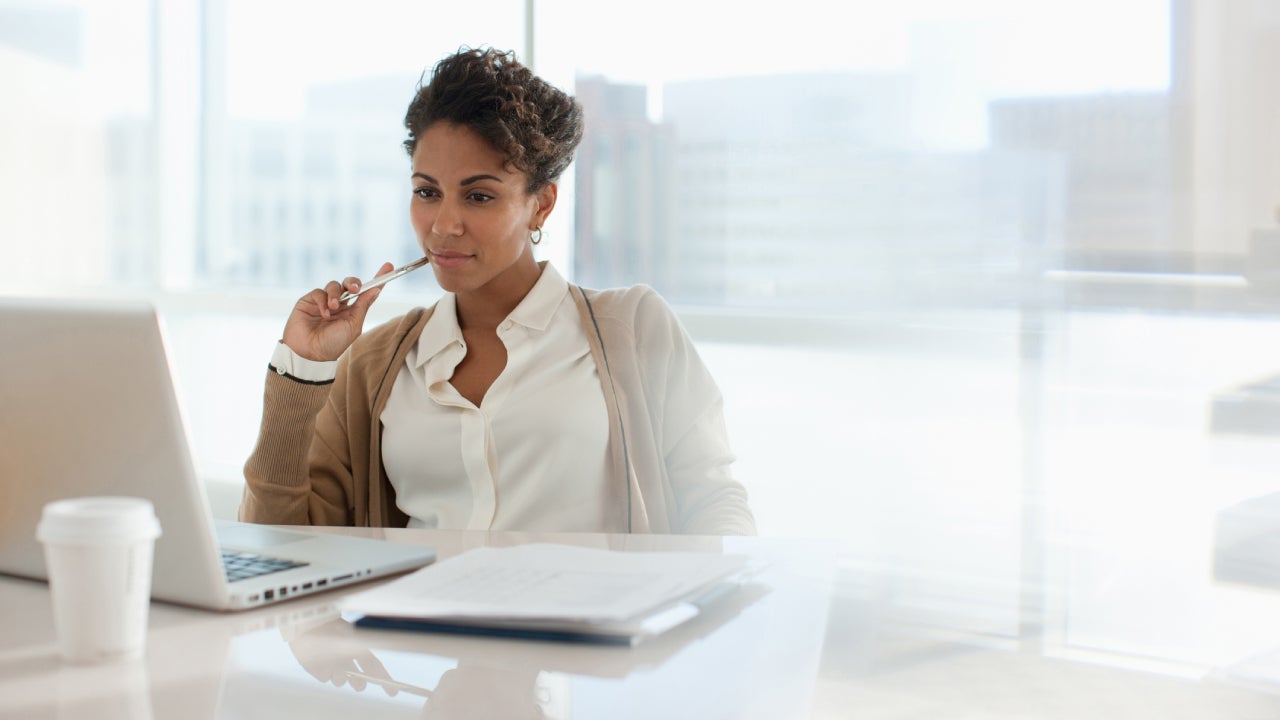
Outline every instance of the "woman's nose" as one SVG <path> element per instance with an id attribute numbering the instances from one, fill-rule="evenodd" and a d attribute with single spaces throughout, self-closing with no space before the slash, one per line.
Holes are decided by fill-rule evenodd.
<path id="1" fill-rule="evenodd" d="M 461 235 L 463 228 L 462 217 L 458 203 L 446 197 L 437 205 L 438 209 L 433 222 L 431 230 L 436 236 L 454 236 Z"/>

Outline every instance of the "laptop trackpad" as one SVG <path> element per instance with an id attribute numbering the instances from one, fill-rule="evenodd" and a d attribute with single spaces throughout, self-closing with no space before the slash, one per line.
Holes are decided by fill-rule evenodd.
<path id="1" fill-rule="evenodd" d="M 219 524 L 217 528 L 217 535 L 221 546 L 237 549 L 263 549 L 288 543 L 312 539 L 312 535 L 281 530 L 250 524 L 242 524 L 230 525 Z"/>

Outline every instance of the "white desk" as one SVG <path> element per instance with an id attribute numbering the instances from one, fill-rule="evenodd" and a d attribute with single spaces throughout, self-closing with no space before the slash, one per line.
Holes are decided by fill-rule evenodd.
<path id="1" fill-rule="evenodd" d="M 391 530 L 387 538 L 434 545 L 444 558 L 471 547 L 549 541 L 643 550 L 720 548 L 770 559 L 771 565 L 754 586 L 704 617 L 644 646 L 621 648 L 355 629 L 337 617 L 333 604 L 341 590 L 245 613 L 219 614 L 153 604 L 145 662 L 84 667 L 62 665 L 56 654 L 47 587 L 40 583 L 0 577 L 0 718 L 533 718 L 1125 718 L 1280 718 L 1280 660 L 1270 681 L 1266 655 L 1222 665 L 1113 652 L 1089 652 L 1062 643 L 1053 624 L 1022 628 L 1013 636 L 962 629 L 944 619 L 966 609 L 970 619 L 988 597 L 997 608 L 1017 589 L 973 583 L 965 599 L 935 598 L 939 612 L 925 612 L 921 596 L 896 592 L 912 580 L 881 560 L 847 555 L 837 562 L 829 545 L 790 540 L 550 535 Z M 1245 624 L 1227 633 L 1257 632 Z M 1280 603 L 1259 589 L 1260 601 Z"/>

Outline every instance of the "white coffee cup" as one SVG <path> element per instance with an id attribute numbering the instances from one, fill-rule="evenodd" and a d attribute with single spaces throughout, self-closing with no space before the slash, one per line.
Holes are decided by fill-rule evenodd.
<path id="1" fill-rule="evenodd" d="M 54 611 L 54 621 L 61 655 L 70 662 L 84 663 L 141 658 L 145 644 L 154 544 L 161 531 L 152 503 L 144 499 L 125 497 L 84 497 L 53 502 L 45 506 L 36 536 L 44 545 L 46 565 Z"/>

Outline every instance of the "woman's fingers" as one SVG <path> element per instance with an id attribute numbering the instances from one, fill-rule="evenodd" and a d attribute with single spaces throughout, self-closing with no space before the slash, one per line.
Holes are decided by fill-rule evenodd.
<path id="1" fill-rule="evenodd" d="M 286 323 L 283 341 L 298 354 L 311 359 L 335 359 L 361 334 L 365 317 L 370 306 L 380 294 L 381 288 L 374 288 L 356 297 L 354 301 L 344 302 L 340 299 L 344 292 L 358 293 L 364 284 L 358 277 L 349 276 L 340 281 L 334 280 L 301 296 Z M 391 263 L 384 263 L 374 277 L 385 275 L 395 269 Z"/>
<path id="2" fill-rule="evenodd" d="M 331 313 L 338 310 L 340 306 L 338 299 L 344 291 L 341 285 L 336 281 L 330 281 L 324 287 L 323 292 L 325 296 L 323 300 L 323 309 L 320 315 L 326 319 L 331 318 Z"/>
<path id="3" fill-rule="evenodd" d="M 365 292 L 354 300 L 353 306 L 357 307 L 364 311 L 376 300 L 383 287 L 376 287 Z M 374 278 L 380 277 L 392 271 L 395 267 L 390 263 L 386 261 L 375 274 Z M 357 287 L 353 292 L 359 291 L 359 282 L 357 278 Z M 355 278 L 348 278 L 349 281 Z"/>
<path id="4" fill-rule="evenodd" d="M 327 296 L 322 288 L 316 288 L 300 297 L 295 306 L 295 310 L 311 316 L 318 316 L 322 315 L 327 299 Z"/>

